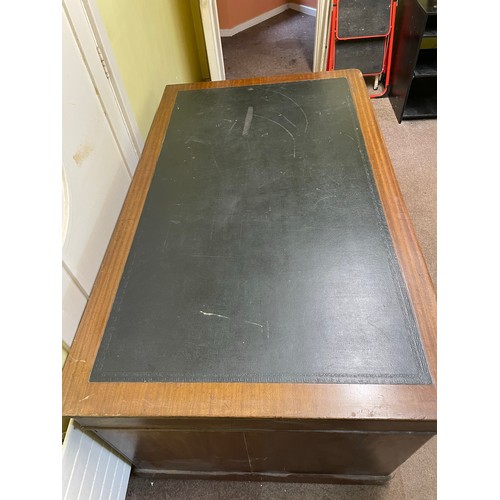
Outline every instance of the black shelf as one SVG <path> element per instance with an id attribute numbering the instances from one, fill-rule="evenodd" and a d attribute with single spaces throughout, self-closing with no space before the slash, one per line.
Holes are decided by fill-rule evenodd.
<path id="1" fill-rule="evenodd" d="M 417 60 L 414 71 L 414 77 L 433 77 L 437 76 L 437 49 L 424 49 L 419 52 Z"/>
<path id="2" fill-rule="evenodd" d="M 399 0 L 396 15 L 395 38 L 393 54 L 393 60 L 389 98 L 399 123 L 403 120 L 421 118 L 437 118 L 437 47 L 437 4 L 437 0 Z M 435 42 L 429 39 L 434 38 Z"/>
<path id="3" fill-rule="evenodd" d="M 437 117 L 437 101 L 436 97 L 437 91 L 437 78 L 416 78 L 412 80 L 411 86 L 403 112 L 401 119 L 429 118 L 433 118 Z"/>
<path id="4" fill-rule="evenodd" d="M 402 117 L 403 120 L 410 119 L 437 118 L 437 101 L 436 96 L 428 96 L 424 97 L 420 96 L 418 98 L 414 95 L 410 95 L 407 101 Z"/>
<path id="5" fill-rule="evenodd" d="M 435 13 L 427 13 L 427 18 L 423 34 L 423 37 L 427 38 L 428 37 L 437 37 L 437 14 Z"/>

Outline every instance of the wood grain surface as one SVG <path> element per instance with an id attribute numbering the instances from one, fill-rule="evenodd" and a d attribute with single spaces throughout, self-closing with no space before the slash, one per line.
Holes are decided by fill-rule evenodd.
<path id="1" fill-rule="evenodd" d="M 349 420 L 363 422 L 387 420 L 436 423 L 436 295 L 395 176 L 361 73 L 357 69 L 296 75 L 167 86 L 154 120 L 133 180 L 99 272 L 63 371 L 63 416 L 106 418 L 110 417 L 145 418 L 230 418 Z M 404 385 L 240 383 L 159 383 L 89 382 L 89 378 L 139 220 L 163 141 L 177 93 L 181 90 L 264 84 L 340 77 L 348 78 L 365 142 L 394 246 L 414 309 L 429 367 L 434 383 L 429 385 Z"/>

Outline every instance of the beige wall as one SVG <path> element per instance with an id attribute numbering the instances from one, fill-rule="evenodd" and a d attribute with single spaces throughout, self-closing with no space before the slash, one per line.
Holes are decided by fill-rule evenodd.
<path id="1" fill-rule="evenodd" d="M 99 11 L 104 23 L 126 92 L 135 115 L 142 135 L 146 137 L 166 84 L 200 81 L 206 76 L 206 56 L 203 43 L 199 31 L 201 27 L 197 2 L 185 0 L 97 0 Z"/>

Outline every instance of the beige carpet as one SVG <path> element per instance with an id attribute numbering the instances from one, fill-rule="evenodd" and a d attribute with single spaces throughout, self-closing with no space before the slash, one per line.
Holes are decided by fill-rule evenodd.
<path id="1" fill-rule="evenodd" d="M 383 486 L 359 486 L 312 484 L 276 483 L 187 480 L 156 480 L 131 476 L 126 499 L 173 499 L 177 500 L 208 499 L 262 499 L 277 500 L 281 499 L 320 500 L 332 499 L 379 500 L 431 500 L 436 498 L 436 438 L 433 438 L 397 470 L 392 480 Z M 406 121 L 398 124 L 388 98 L 379 98 L 372 101 L 392 162 L 432 279 L 437 283 L 436 251 L 436 140 L 437 120 Z M 314 31 L 314 18 L 288 11 L 279 16 L 223 42 L 228 78 L 235 78 L 309 71 L 312 64 L 312 47 L 309 35 L 312 26 Z M 273 37 L 277 37 L 282 45 L 273 50 Z M 286 19 L 290 20 L 290 30 L 287 34 Z M 265 49 L 271 57 L 261 57 Z M 253 37 L 258 37 L 254 44 L 248 41 Z M 286 47 L 286 59 L 282 49 Z M 299 41 L 292 42 L 298 35 Z"/>

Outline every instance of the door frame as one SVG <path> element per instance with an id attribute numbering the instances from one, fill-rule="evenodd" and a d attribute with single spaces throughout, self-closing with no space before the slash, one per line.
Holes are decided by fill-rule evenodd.
<path id="1" fill-rule="evenodd" d="M 316 20 L 315 43 L 314 49 L 313 72 L 326 71 L 327 65 L 327 60 L 329 41 L 329 37 L 331 21 L 332 8 L 333 0 L 318 0 L 316 15 Z"/>
<path id="2" fill-rule="evenodd" d="M 223 55 L 218 16 L 217 5 L 217 0 L 199 0 L 201 15 L 206 46 L 211 79 L 213 81 L 226 80 L 225 74 Z M 314 47 L 313 70 L 314 72 L 326 70 L 328 43 L 328 34 L 330 29 L 332 0 L 318 0 L 316 12 L 315 43 Z"/>

